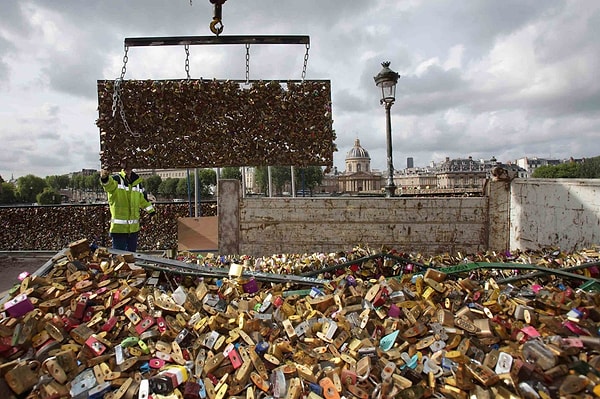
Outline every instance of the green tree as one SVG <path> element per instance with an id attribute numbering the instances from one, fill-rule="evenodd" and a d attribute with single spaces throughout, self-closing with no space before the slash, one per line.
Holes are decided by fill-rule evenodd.
<path id="1" fill-rule="evenodd" d="M 38 177 L 31 174 L 24 176 L 17 179 L 17 189 L 18 197 L 21 202 L 31 203 L 36 202 L 36 198 L 37 194 L 41 193 L 47 186 L 46 181 L 39 177 Z"/>
<path id="2" fill-rule="evenodd" d="M 201 198 L 205 198 L 212 197 L 217 183 L 217 175 L 215 170 L 209 168 L 199 169 L 198 177 L 200 190 L 200 194 Z"/>
<path id="3" fill-rule="evenodd" d="M 569 162 L 567 163 L 562 163 L 558 165 L 548 165 L 542 166 L 536 169 L 532 175 L 532 177 L 537 178 L 576 178 L 580 177 L 580 165 L 574 162 Z"/>
<path id="4" fill-rule="evenodd" d="M 549 165 L 545 165 L 537 168 L 536 168 L 532 174 L 533 179 L 534 178 L 555 178 L 555 172 L 556 172 L 553 166 Z"/>
<path id="5" fill-rule="evenodd" d="M 0 183 L 0 204 L 13 204 L 17 202 L 17 197 L 15 193 L 15 188 L 13 184 L 5 182 L 1 182 L 3 183 Z"/>
<path id="6" fill-rule="evenodd" d="M 62 189 L 65 189 L 69 187 L 69 179 L 68 175 L 52 175 L 50 176 L 46 176 L 45 178 L 47 185 L 56 191 L 58 191 Z"/>
<path id="7" fill-rule="evenodd" d="M 583 163 L 580 166 L 580 178 L 600 178 L 600 156 L 591 158 L 585 159 Z"/>
<path id="8" fill-rule="evenodd" d="M 174 178 L 168 178 L 164 180 L 163 180 L 159 186 L 158 190 L 159 194 L 165 197 L 166 198 L 174 198 L 177 192 L 178 179 Z"/>
<path id="9" fill-rule="evenodd" d="M 56 204 L 60 204 L 61 202 L 61 196 L 58 192 L 51 188 L 47 187 L 42 191 L 44 192 L 37 194 L 36 199 L 39 204 L 43 205 Z"/>
<path id="10" fill-rule="evenodd" d="M 309 189 L 312 194 L 315 187 L 321 184 L 323 180 L 323 171 L 321 167 L 317 166 L 307 166 L 309 167 L 299 168 L 295 170 L 295 185 L 297 190 Z"/>
<path id="11" fill-rule="evenodd" d="M 286 184 L 291 184 L 291 168 L 288 166 L 271 166 L 271 174 L 272 182 L 275 193 L 281 194 Z M 256 167 L 256 173 L 255 178 L 261 192 L 268 193 L 268 167 Z"/>
<path id="12" fill-rule="evenodd" d="M 217 182 L 216 173 L 214 169 L 209 169 L 203 168 L 205 169 L 200 169 L 198 174 L 198 178 L 202 186 L 216 186 L 216 180 Z"/>
<path id="13" fill-rule="evenodd" d="M 85 190 L 88 191 L 97 193 L 101 190 L 101 186 L 99 172 L 96 172 L 91 175 L 85 176 L 83 182 Z"/>
<path id="14" fill-rule="evenodd" d="M 145 188 L 147 192 L 156 195 L 159 191 L 159 187 L 162 182 L 162 178 L 160 176 L 156 175 L 152 175 L 145 179 L 144 184 Z"/>
<path id="15" fill-rule="evenodd" d="M 195 184 L 194 186 L 194 176 L 195 175 L 191 174 L 189 180 L 189 193 L 188 190 L 188 179 L 187 177 L 178 179 L 178 182 L 176 188 L 176 193 L 178 197 L 183 197 L 187 199 L 188 197 L 188 193 L 193 196 Z"/>
<path id="16" fill-rule="evenodd" d="M 558 170 L 557 171 L 558 178 L 576 178 L 580 177 L 580 164 L 573 162 L 567 162 L 569 163 L 564 163 L 556 166 Z"/>
<path id="17" fill-rule="evenodd" d="M 82 190 L 85 188 L 85 184 L 84 177 L 81 173 L 80 173 L 73 175 L 73 176 L 71 180 L 72 186 L 73 189 L 78 190 Z"/>
<path id="18" fill-rule="evenodd" d="M 226 179 L 236 179 L 241 181 L 242 175 L 241 171 L 239 167 L 223 167 L 221 171 L 221 178 Z"/>

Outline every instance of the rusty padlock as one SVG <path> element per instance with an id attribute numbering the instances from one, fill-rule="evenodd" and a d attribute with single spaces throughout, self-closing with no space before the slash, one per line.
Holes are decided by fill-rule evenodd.
<path id="1" fill-rule="evenodd" d="M 9 386 L 15 393 L 19 395 L 33 388 L 39 379 L 39 374 L 41 367 L 40 361 L 25 361 L 19 363 L 13 368 L 5 373 L 5 379 Z"/>

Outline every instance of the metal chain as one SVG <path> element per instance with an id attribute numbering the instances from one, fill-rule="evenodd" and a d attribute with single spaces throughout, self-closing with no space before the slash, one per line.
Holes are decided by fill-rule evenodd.
<path id="1" fill-rule="evenodd" d="M 112 115 L 114 119 L 117 109 L 117 105 L 120 100 L 120 84 L 121 80 L 117 78 L 114 83 L 113 98 L 112 111 Z"/>
<path id="2" fill-rule="evenodd" d="M 246 46 L 246 85 L 250 84 L 249 83 L 249 76 L 250 72 L 249 67 L 250 69 L 250 55 L 249 51 L 250 47 L 250 44 L 247 43 Z"/>
<path id="3" fill-rule="evenodd" d="M 113 102 L 112 108 L 113 116 L 114 117 L 118 107 L 119 109 L 119 113 L 124 125 L 125 132 L 135 137 L 139 137 L 141 135 L 138 133 L 134 133 L 131 129 L 127 121 L 125 114 L 121 96 L 121 83 L 123 82 L 126 72 L 126 67 L 128 60 L 128 46 L 125 46 L 124 51 L 123 64 L 120 77 L 116 79 L 114 83 Z"/>
<path id="4" fill-rule="evenodd" d="M 306 51 L 304 57 L 304 61 L 303 68 L 301 76 L 302 78 L 302 82 L 304 82 L 306 75 L 307 65 L 309 57 L 309 55 L 310 43 L 307 43 L 306 46 Z"/>
<path id="5" fill-rule="evenodd" d="M 126 65 L 128 61 L 128 46 L 125 46 L 124 49 L 123 65 L 122 67 L 120 79 L 123 80 L 126 72 Z"/>
<path id="6" fill-rule="evenodd" d="M 124 49 L 123 66 L 122 66 L 120 78 L 115 79 L 113 96 L 112 113 L 114 118 L 116 111 L 117 105 L 120 100 L 120 83 L 123 79 L 125 75 L 126 71 L 126 66 L 128 59 L 128 46 L 125 46 Z"/>
<path id="7" fill-rule="evenodd" d="M 190 54 L 189 49 L 189 45 L 187 44 L 184 46 L 186 55 L 185 64 L 185 69 L 188 82 L 190 79 L 190 73 L 189 58 Z"/>

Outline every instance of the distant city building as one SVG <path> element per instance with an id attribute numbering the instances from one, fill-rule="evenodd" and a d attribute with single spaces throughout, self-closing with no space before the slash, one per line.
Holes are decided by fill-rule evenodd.
<path id="1" fill-rule="evenodd" d="M 146 178 L 150 176 L 156 175 L 162 178 L 161 179 L 165 180 L 169 178 L 173 178 L 178 179 L 187 177 L 187 169 L 178 169 L 172 168 L 174 169 L 137 169 L 135 170 L 138 175 L 143 178 Z"/>
<path id="2" fill-rule="evenodd" d="M 482 189 L 487 176 L 483 163 L 475 161 L 469 155 L 468 159 L 455 159 L 451 160 L 447 157 L 445 162 L 441 163 L 439 170 L 436 175 L 438 180 L 438 188 L 445 189 Z"/>
<path id="3" fill-rule="evenodd" d="M 505 169 L 512 178 L 528 178 L 538 167 L 549 165 L 553 166 L 566 162 L 572 162 L 583 163 L 585 159 L 563 161 L 533 157 L 520 158 L 513 163 L 503 164 L 493 157 L 488 160 L 475 160 L 470 156 L 466 158 L 446 159 L 438 164 L 432 161 L 427 167 L 414 167 L 414 157 L 406 157 L 406 168 L 402 170 L 396 170 L 394 176 L 394 182 L 398 188 L 397 194 L 403 194 L 434 192 L 455 192 L 463 190 L 467 192 L 481 192 L 484 187 L 486 180 L 492 178 L 492 170 L 499 168 Z M 345 157 L 345 170 L 341 172 L 334 166 L 330 173 L 324 174 L 322 184 L 314 189 L 314 193 L 343 193 L 353 195 L 361 193 L 380 194 L 386 183 L 386 176 L 380 171 L 371 169 L 371 158 L 368 151 L 361 145 L 360 140 L 356 138 L 353 146 Z M 163 179 L 187 177 L 187 169 L 141 169 L 135 171 L 142 177 L 157 175 Z M 242 172 L 246 193 L 257 193 L 256 168 L 252 167 L 243 167 Z M 90 174 L 97 171 L 82 170 L 82 174 Z"/>
<path id="4" fill-rule="evenodd" d="M 256 167 L 244 167 L 241 169 L 245 185 L 245 189 L 246 193 L 258 193 L 258 186 L 256 180 Z"/>
<path id="5" fill-rule="evenodd" d="M 527 177 L 531 177 L 536 169 L 542 166 L 554 166 L 558 165 L 562 163 L 562 161 L 555 159 L 551 159 L 532 157 L 523 157 L 525 158 L 520 158 L 516 160 L 516 164 L 527 172 Z"/>
<path id="6" fill-rule="evenodd" d="M 380 192 L 383 183 L 382 174 L 377 171 L 372 171 L 370 165 L 371 159 L 367 150 L 362 147 L 358 138 L 357 138 L 353 147 L 347 154 L 345 160 L 346 170 L 337 176 L 339 192 L 351 193 L 368 192 Z"/>

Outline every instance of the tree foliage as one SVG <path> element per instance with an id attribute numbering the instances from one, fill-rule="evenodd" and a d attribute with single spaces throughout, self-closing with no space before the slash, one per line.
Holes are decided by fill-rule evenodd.
<path id="1" fill-rule="evenodd" d="M 284 166 L 271 166 L 271 178 L 273 187 L 276 194 L 282 194 L 283 189 L 286 184 L 291 182 L 291 172 L 290 167 Z M 268 167 L 257 167 L 256 170 L 255 180 L 261 192 L 268 193 L 269 186 Z"/>
<path id="2" fill-rule="evenodd" d="M 580 178 L 600 178 L 600 156 L 586 159 L 581 165 L 580 174 Z"/>
<path id="3" fill-rule="evenodd" d="M 233 179 L 240 180 L 241 182 L 242 175 L 241 171 L 239 167 L 223 167 L 221 171 L 221 178 L 226 179 Z"/>
<path id="4" fill-rule="evenodd" d="M 195 175 L 191 174 L 189 180 L 189 189 L 188 186 L 188 178 L 182 178 L 178 179 L 177 187 L 176 189 L 176 193 L 178 197 L 183 197 L 188 198 L 188 196 L 193 196 L 194 190 L 195 189 L 194 176 Z"/>
<path id="5" fill-rule="evenodd" d="M 70 180 L 71 180 L 68 175 L 52 175 L 45 178 L 47 185 L 56 191 L 69 188 L 70 184 Z"/>
<path id="6" fill-rule="evenodd" d="M 312 193 L 315 187 L 322 184 L 323 178 L 323 171 L 321 167 L 317 166 L 310 166 L 307 167 L 296 169 L 295 174 L 295 185 L 298 190 L 308 190 Z"/>
<path id="7" fill-rule="evenodd" d="M 584 163 L 569 162 L 556 165 L 547 165 L 537 168 L 532 175 L 533 178 L 591 178 L 600 177 L 600 162 L 594 160 L 600 157 L 596 157 L 585 161 Z"/>
<path id="8" fill-rule="evenodd" d="M 42 205 L 59 204 L 61 203 L 61 197 L 60 193 L 49 187 L 46 187 L 42 193 L 37 194 L 36 199 L 38 204 Z"/>
<path id="9" fill-rule="evenodd" d="M 144 184 L 144 186 L 147 192 L 156 195 L 159 191 L 159 187 L 162 182 L 162 178 L 160 176 L 156 175 L 152 175 L 145 179 Z"/>
<path id="10" fill-rule="evenodd" d="M 323 172 L 320 166 L 310 166 L 303 168 L 296 168 L 294 171 L 295 186 L 297 190 L 308 190 L 312 191 L 316 186 L 322 183 Z M 271 172 L 272 185 L 276 194 L 281 194 L 286 189 L 291 189 L 291 168 L 287 166 L 272 166 Z M 256 170 L 255 180 L 261 192 L 268 193 L 268 167 L 258 167 Z"/>
<path id="11" fill-rule="evenodd" d="M 37 194 L 42 193 L 47 184 L 45 180 L 39 177 L 30 174 L 25 176 L 17 178 L 17 194 L 18 198 L 21 202 L 32 203 L 36 202 L 36 198 Z"/>
<path id="12" fill-rule="evenodd" d="M 199 180 L 202 186 L 206 186 L 208 187 L 212 186 L 216 186 L 216 173 L 214 169 L 200 169 L 198 175 Z"/>
<path id="13" fill-rule="evenodd" d="M 176 196 L 177 190 L 178 180 L 180 179 L 172 178 L 168 178 L 164 180 L 163 180 L 159 186 L 158 191 L 159 194 L 167 198 L 173 198 Z"/>
<path id="14" fill-rule="evenodd" d="M 0 183 L 0 204 L 13 204 L 17 202 L 17 197 L 15 191 L 15 187 L 13 184 L 5 182 L 1 182 L 3 183 Z"/>

